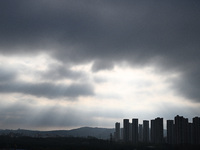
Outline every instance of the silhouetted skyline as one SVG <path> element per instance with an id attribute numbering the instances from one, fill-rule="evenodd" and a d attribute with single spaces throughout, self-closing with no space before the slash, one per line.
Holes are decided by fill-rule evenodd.
<path id="1" fill-rule="evenodd" d="M 119 132 L 120 123 L 118 121 L 115 126 L 114 139 L 117 142 L 129 143 L 136 144 L 136 145 L 142 142 L 143 143 L 159 144 L 180 145 L 200 145 L 200 117 L 193 117 L 191 122 L 188 121 L 188 118 L 184 118 L 183 116 L 176 115 L 173 120 L 166 120 L 166 135 L 164 132 L 164 122 L 163 118 L 158 117 L 154 119 L 148 120 L 143 120 L 143 124 L 138 124 L 138 118 L 136 118 L 132 119 L 132 122 L 129 122 L 129 119 L 123 119 L 123 126 L 121 132 Z M 131 137 L 128 135 L 132 135 Z M 120 139 L 117 137 L 121 137 Z"/>

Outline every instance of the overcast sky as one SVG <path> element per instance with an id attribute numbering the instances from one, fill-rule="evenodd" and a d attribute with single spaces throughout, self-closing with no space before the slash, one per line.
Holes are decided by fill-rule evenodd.
<path id="1" fill-rule="evenodd" d="M 200 115 L 200 0 L 96 0 L 0 0 L 0 7 L 0 81 L 0 129 L 15 129 L 19 128 L 39 130 L 70 129 L 84 126 L 101 127 L 114 127 L 114 122 L 122 122 L 122 118 L 139 118 L 141 123 L 143 119 L 150 120 L 160 116 L 165 119 L 173 119 L 175 115 L 182 115 L 190 119 Z"/>

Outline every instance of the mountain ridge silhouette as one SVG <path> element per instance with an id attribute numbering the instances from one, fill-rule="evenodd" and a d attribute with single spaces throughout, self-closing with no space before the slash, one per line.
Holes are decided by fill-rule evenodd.
<path id="1" fill-rule="evenodd" d="M 24 136 L 35 137 L 44 137 L 42 138 L 49 137 L 92 137 L 100 139 L 109 139 L 111 133 L 113 134 L 115 129 L 113 128 L 105 128 L 93 127 L 89 127 L 85 126 L 87 127 L 82 127 L 69 130 L 56 130 L 44 131 L 34 130 L 20 129 L 14 130 L 10 129 L 0 130 L 0 135 L 8 135 L 14 137 Z"/>

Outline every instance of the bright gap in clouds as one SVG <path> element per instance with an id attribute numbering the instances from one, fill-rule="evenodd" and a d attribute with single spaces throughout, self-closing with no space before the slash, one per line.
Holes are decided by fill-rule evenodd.
<path id="1" fill-rule="evenodd" d="M 154 68 L 150 67 L 140 69 L 136 68 L 136 69 L 129 67 L 125 67 L 116 66 L 113 70 L 109 71 L 102 71 L 98 72 L 93 76 L 105 79 L 105 82 L 95 84 L 97 94 L 95 98 L 105 100 L 105 103 L 108 103 L 109 107 L 115 109 L 118 111 L 123 112 L 123 117 L 131 118 L 132 117 L 143 117 L 148 116 L 154 114 L 158 111 L 156 104 L 159 104 L 166 100 L 169 101 L 169 98 L 173 98 L 173 92 L 170 88 L 171 83 L 167 82 L 167 79 L 178 76 L 174 74 L 169 76 L 165 76 L 154 74 Z"/>
<path id="2" fill-rule="evenodd" d="M 68 97 L 68 96 L 49 98 L 44 96 L 30 95 L 30 93 L 5 93 L 1 92 L 1 95 L 3 102 L 1 106 L 1 119 L 2 120 L 1 124 L 2 128 L 13 128 L 40 129 L 44 130 L 51 129 L 66 129 L 84 126 L 113 127 L 115 122 L 121 122 L 123 118 L 140 118 L 140 124 L 143 119 L 147 119 L 149 120 L 159 116 L 168 119 L 172 119 L 175 115 L 183 113 L 184 116 L 191 117 L 190 110 L 192 109 L 198 113 L 198 106 L 175 94 L 175 93 L 171 87 L 172 84 L 171 79 L 179 78 L 179 73 L 167 74 L 156 74 L 155 68 L 151 66 L 140 68 L 135 68 L 128 65 L 120 64 L 116 64 L 114 68 L 110 70 L 101 70 L 97 72 L 92 71 L 92 63 L 71 66 L 66 64 L 63 65 L 59 62 L 46 55 L 41 55 L 33 57 L 5 57 L 1 56 L 0 67 L 9 70 L 14 73 L 15 71 L 17 75 L 16 80 L 27 83 L 32 82 L 50 82 L 53 84 L 61 84 L 85 83 L 93 85 L 94 91 L 94 95 L 82 95 L 75 97 Z M 61 67 L 61 73 L 63 73 L 62 70 L 68 69 L 68 73 L 64 72 L 67 76 L 60 78 L 60 74 L 57 78 L 42 78 L 41 75 L 50 70 L 51 76 L 57 73 L 55 67 Z M 13 125 L 8 125 L 10 121 Z M 77 74 L 76 78 L 73 77 Z"/>

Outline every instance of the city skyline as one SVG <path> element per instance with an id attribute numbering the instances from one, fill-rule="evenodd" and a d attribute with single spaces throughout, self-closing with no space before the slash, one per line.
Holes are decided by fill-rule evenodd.
<path id="1" fill-rule="evenodd" d="M 13 129 L 50 130 L 71 129 L 86 126 L 112 128 L 115 120 L 121 121 L 125 118 L 137 117 L 144 121 L 161 115 L 166 121 L 178 114 L 187 118 L 200 115 L 200 77 L 200 63 L 199 59 L 200 53 L 200 27 L 200 1 L 190 0 L 167 0 L 163 1 L 147 0 L 83 0 L 58 0 L 34 0 L 30 1 L 24 0 L 0 0 L 1 15 L 0 34 L 0 129 Z M 138 124 L 142 123 L 139 119 Z"/>
<path id="2" fill-rule="evenodd" d="M 148 120 L 143 120 L 143 124 L 138 124 L 138 118 L 133 118 L 131 123 L 130 121 L 129 123 L 129 119 L 123 119 L 123 125 L 121 129 L 120 131 L 120 123 L 118 122 L 115 123 L 115 127 L 114 138 L 113 140 L 116 142 L 131 143 L 135 145 L 139 144 L 140 143 L 162 144 L 177 145 L 200 145 L 200 117 L 196 116 L 192 118 L 192 122 L 189 122 L 188 119 L 183 116 L 176 115 L 173 120 L 166 120 L 167 127 L 168 128 L 164 129 L 164 122 L 163 118 L 158 117 L 154 119 Z"/>

